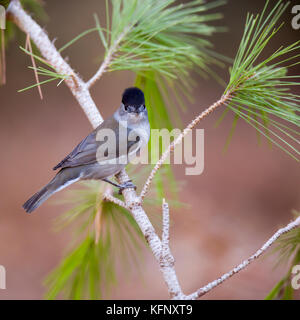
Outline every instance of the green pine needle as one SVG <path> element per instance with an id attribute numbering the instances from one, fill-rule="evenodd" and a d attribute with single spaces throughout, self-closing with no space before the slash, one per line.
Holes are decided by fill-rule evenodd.
<path id="1" fill-rule="evenodd" d="M 57 219 L 56 224 L 60 229 L 74 223 L 78 226 L 77 231 L 75 234 L 75 242 L 72 249 L 59 265 L 47 278 L 45 282 L 47 289 L 46 299 L 53 299 L 60 297 L 71 299 L 98 299 L 108 296 L 111 286 L 116 283 L 117 279 L 116 265 L 121 262 L 124 270 L 128 272 L 130 268 L 126 268 L 126 264 L 132 268 L 134 262 L 134 269 L 138 270 L 140 258 L 139 254 L 142 244 L 145 240 L 136 222 L 128 211 L 109 202 L 103 202 L 102 199 L 104 187 L 104 183 L 93 181 L 81 183 L 86 187 L 67 192 L 68 196 L 63 203 L 72 203 L 73 207 L 68 211 Z M 98 243 L 96 243 L 94 225 L 96 214 L 100 209 L 100 237 Z M 78 239 L 82 239 L 78 243 Z"/>
<path id="2" fill-rule="evenodd" d="M 22 92 L 43 84 L 57 80 L 59 80 L 58 86 L 59 84 L 70 76 L 66 75 L 65 75 L 57 73 L 51 64 L 50 64 L 45 60 L 39 56 L 31 52 L 20 46 L 20 49 L 26 53 L 27 54 L 33 57 L 33 58 L 47 66 L 47 67 L 53 69 L 51 70 L 47 69 L 40 66 L 36 68 L 30 66 L 27 68 L 29 68 L 36 71 L 38 75 L 45 76 L 49 78 L 45 80 L 34 84 L 19 90 L 18 91 L 18 92 Z"/>
<path id="3" fill-rule="evenodd" d="M 258 132 L 266 137 L 269 142 L 276 145 L 299 162 L 299 146 L 300 142 L 297 136 L 299 134 L 300 118 L 299 114 L 300 108 L 300 96 L 292 93 L 290 87 L 300 85 L 299 81 L 296 81 L 300 76 L 287 76 L 289 68 L 300 63 L 299 58 L 300 40 L 286 47 L 281 46 L 272 55 L 262 60 L 261 54 L 270 41 L 276 34 L 280 30 L 281 26 L 277 26 L 279 19 L 288 6 L 280 0 L 267 15 L 267 9 L 269 1 L 267 1 L 262 14 L 255 16 L 248 14 L 244 33 L 233 66 L 230 71 L 230 81 L 224 93 L 231 92 L 231 98 L 227 108 L 231 110 L 236 114 L 234 125 L 235 127 L 237 118 L 241 118 L 255 128 Z"/>
<path id="4" fill-rule="evenodd" d="M 177 5 L 175 0 L 168 0 L 162 1 L 158 0 L 130 1 L 111 0 L 112 8 L 111 32 L 107 33 L 108 41 L 107 53 L 118 40 L 121 39 L 115 56 L 110 63 L 110 70 L 132 70 L 136 72 L 147 71 L 158 72 L 168 78 L 179 78 L 184 75 L 187 75 L 189 70 L 196 66 L 204 73 L 210 73 L 209 64 L 221 64 L 218 58 L 211 49 L 213 45 L 205 38 L 222 29 L 208 25 L 207 22 L 221 18 L 221 14 L 213 14 L 207 13 L 208 10 L 223 5 L 225 1 L 214 1 L 208 4 L 200 0 L 191 1 L 186 3 L 182 3 Z"/>
<path id="5" fill-rule="evenodd" d="M 57 218 L 55 222 L 55 229 L 58 231 L 69 226 L 75 230 L 71 248 L 68 253 L 46 279 L 45 283 L 47 288 L 46 299 L 55 299 L 59 297 L 69 299 L 94 299 L 107 298 L 113 285 L 117 283 L 117 275 L 116 266 L 122 263 L 123 276 L 129 273 L 132 269 L 139 272 L 142 260 L 141 249 L 145 244 L 144 236 L 131 214 L 126 210 L 110 202 L 103 202 L 102 197 L 107 184 L 93 180 L 77 183 L 81 187 L 73 190 L 67 190 L 60 203 L 72 205 L 71 209 Z M 162 219 L 161 214 L 161 199 L 154 197 L 145 199 L 144 208 L 149 212 L 148 216 L 157 232 L 161 232 Z M 135 176 L 135 183 L 139 184 L 144 180 L 144 176 L 150 172 L 148 167 L 139 168 L 131 165 L 128 170 L 131 176 Z M 97 245 L 94 226 L 96 215 L 100 209 L 101 214 L 100 227 L 100 237 Z M 173 208 L 182 207 L 182 203 L 172 199 L 168 202 Z"/>
<path id="6" fill-rule="evenodd" d="M 291 259 L 298 252 L 296 251 L 300 251 L 300 229 L 298 228 L 297 228 L 284 235 L 277 241 L 277 245 L 273 252 L 279 252 L 279 256 L 278 263 L 285 263 Z M 296 217 L 300 215 L 300 212 L 294 211 L 293 212 L 294 216 Z"/>

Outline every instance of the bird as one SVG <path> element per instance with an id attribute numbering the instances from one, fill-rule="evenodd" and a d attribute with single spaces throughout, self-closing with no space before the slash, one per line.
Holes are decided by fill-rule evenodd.
<path id="1" fill-rule="evenodd" d="M 24 203 L 23 207 L 27 213 L 31 213 L 55 193 L 80 180 L 101 180 L 109 183 L 118 188 L 120 193 L 127 188 L 136 188 L 130 179 L 122 184 L 115 183 L 109 179 L 120 172 L 128 163 L 131 157 L 136 157 L 142 148 L 146 146 L 149 140 L 150 134 L 150 127 L 146 105 L 143 91 L 136 87 L 129 87 L 123 92 L 121 105 L 114 113 L 111 117 L 106 119 L 74 148 L 68 155 L 53 168 L 53 170 L 60 169 L 53 179 L 45 186 Z"/>

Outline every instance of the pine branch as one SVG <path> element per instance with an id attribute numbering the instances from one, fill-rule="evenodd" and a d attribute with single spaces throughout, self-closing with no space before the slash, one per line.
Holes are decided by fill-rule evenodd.
<path id="1" fill-rule="evenodd" d="M 194 293 L 186 297 L 189 299 L 197 299 L 210 291 L 227 280 L 234 275 L 238 273 L 247 267 L 256 259 L 258 258 L 268 250 L 273 243 L 283 235 L 291 231 L 292 230 L 300 227 L 300 217 L 299 217 L 290 223 L 285 227 L 280 229 L 259 249 L 251 256 L 247 259 L 243 261 L 237 266 L 217 279 L 211 282 L 205 286 L 199 289 Z"/>
<path id="2" fill-rule="evenodd" d="M 125 208 L 123 209 L 128 209 L 127 205 L 121 200 L 113 196 L 113 190 L 109 187 L 110 188 L 106 188 L 106 190 L 103 195 L 103 199 L 106 201 L 109 201 L 119 206 Z"/>
<path id="3" fill-rule="evenodd" d="M 120 42 L 124 39 L 127 34 L 129 30 L 129 28 L 126 28 L 119 36 L 110 48 L 107 53 L 104 60 L 101 65 L 100 67 L 95 74 L 87 83 L 87 87 L 90 88 L 97 80 L 101 78 L 101 77 L 107 70 L 113 59 L 113 57 L 116 52 L 119 48 Z"/>
<path id="4" fill-rule="evenodd" d="M 278 24 L 280 18 L 290 3 L 285 4 L 280 0 L 276 4 L 267 15 L 267 10 L 269 1 L 267 1 L 262 13 L 256 16 L 248 14 L 244 32 L 234 63 L 230 71 L 230 80 L 225 91 L 234 93 L 231 102 L 227 108 L 235 113 L 235 125 L 238 118 L 242 119 L 256 129 L 258 133 L 264 135 L 270 144 L 274 144 L 296 160 L 299 161 L 300 152 L 298 148 L 300 143 L 297 130 L 300 126 L 300 96 L 293 94 L 290 90 L 291 87 L 300 85 L 299 81 L 300 75 L 289 76 L 287 73 L 293 67 L 299 64 L 299 60 L 300 40 L 285 47 L 281 46 L 272 54 L 266 58 L 262 58 L 263 51 L 269 43 L 280 30 L 283 24 Z M 292 129 L 295 127 L 296 131 Z"/>
<path id="5" fill-rule="evenodd" d="M 293 131 L 292 129 L 283 125 L 279 122 L 268 118 L 273 115 L 293 125 L 300 127 L 300 118 L 299 114 L 300 108 L 300 96 L 288 92 L 288 86 L 296 85 L 300 85 L 300 83 L 283 80 L 289 79 L 286 75 L 288 66 L 283 64 L 300 56 L 300 53 L 291 57 L 286 57 L 287 54 L 300 49 L 300 40 L 286 47 L 282 47 L 269 57 L 266 58 L 255 67 L 254 63 L 260 56 L 263 50 L 271 39 L 276 33 L 278 29 L 274 29 L 280 17 L 286 9 L 287 5 L 283 5 L 281 0 L 280 0 L 265 20 L 264 15 L 268 5 L 268 0 L 262 13 L 255 18 L 248 15 L 245 30 L 237 55 L 230 73 L 230 80 L 222 97 L 215 103 L 204 111 L 187 126 L 181 135 L 173 142 L 169 146 L 158 161 L 147 179 L 140 195 L 141 199 L 144 198 L 155 175 L 175 146 L 181 142 L 188 132 L 190 132 L 195 125 L 213 111 L 220 106 L 226 104 L 229 109 L 233 111 L 236 115 L 235 121 L 240 117 L 250 124 L 260 133 L 264 135 L 273 143 L 283 150 L 293 158 L 298 161 L 300 160 L 284 146 L 282 146 L 268 134 L 271 133 L 299 156 L 300 151 L 285 140 L 281 135 L 276 133 L 269 128 L 269 122 L 282 132 L 300 145 L 300 141 L 292 135 Z M 263 124 L 257 121 L 257 116 L 263 120 Z M 258 127 L 262 126 L 266 131 L 265 133 Z M 267 65 L 276 59 L 278 61 L 270 65 Z M 300 62 L 295 62 L 293 65 L 299 64 Z M 300 75 L 294 77 L 299 79 Z M 268 26 L 265 25 L 269 22 Z"/>

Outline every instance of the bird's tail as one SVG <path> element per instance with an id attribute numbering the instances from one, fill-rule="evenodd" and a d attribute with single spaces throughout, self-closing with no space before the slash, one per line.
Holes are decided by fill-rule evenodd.
<path id="1" fill-rule="evenodd" d="M 49 189 L 49 184 L 48 184 L 36 193 L 29 199 L 23 204 L 23 208 L 24 208 L 26 212 L 30 213 L 36 209 L 38 207 L 52 195 L 52 194 L 56 191 L 50 188 Z"/>
<path id="2" fill-rule="evenodd" d="M 58 191 L 79 180 L 79 178 L 77 178 L 71 177 L 67 175 L 64 169 L 63 169 L 44 187 L 39 191 L 36 193 L 29 199 L 23 204 L 23 208 L 24 208 L 26 212 L 30 213 L 36 209 L 52 195 Z"/>

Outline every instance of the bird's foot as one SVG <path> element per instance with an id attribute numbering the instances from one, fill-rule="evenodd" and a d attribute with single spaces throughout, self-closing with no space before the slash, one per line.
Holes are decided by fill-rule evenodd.
<path id="1" fill-rule="evenodd" d="M 122 194 L 122 192 L 124 189 L 133 188 L 135 190 L 137 189 L 135 185 L 132 182 L 132 180 L 129 180 L 122 184 L 118 184 L 113 182 L 106 178 L 103 178 L 105 179 L 101 179 L 104 181 L 111 184 L 112 185 L 118 188 L 119 188 L 119 194 Z"/>
<path id="2" fill-rule="evenodd" d="M 123 190 L 126 189 L 133 188 L 135 191 L 137 188 L 132 182 L 132 180 L 129 180 L 125 182 L 126 183 L 121 184 L 117 187 L 119 187 L 119 194 L 121 195 Z"/>

